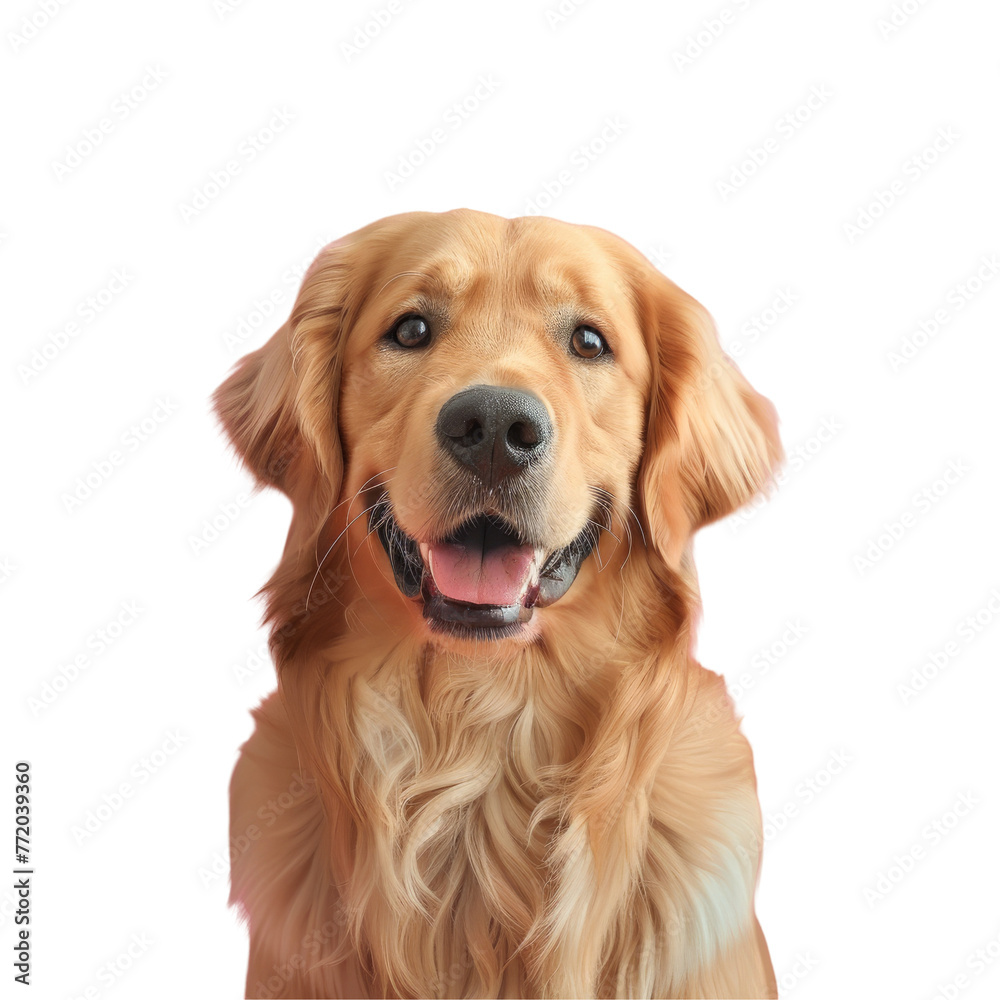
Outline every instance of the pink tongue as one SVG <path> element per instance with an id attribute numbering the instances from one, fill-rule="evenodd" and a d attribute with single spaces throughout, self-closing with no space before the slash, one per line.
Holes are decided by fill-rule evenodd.
<path id="1" fill-rule="evenodd" d="M 518 604 L 530 581 L 535 554 L 533 547 L 508 545 L 492 549 L 484 555 L 479 551 L 472 552 L 460 545 L 441 543 L 430 547 L 430 566 L 435 585 L 443 596 L 462 603 L 507 606 Z"/>

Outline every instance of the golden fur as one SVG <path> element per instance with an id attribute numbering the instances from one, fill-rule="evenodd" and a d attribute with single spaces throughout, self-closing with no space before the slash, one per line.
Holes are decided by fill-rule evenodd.
<path id="1" fill-rule="evenodd" d="M 690 656 L 700 599 L 689 545 L 696 529 L 745 503 L 768 482 L 780 453 L 773 411 L 723 355 L 708 313 L 624 242 L 602 230 L 531 217 L 511 220 L 464 210 L 391 216 L 324 248 L 306 276 L 289 320 L 264 347 L 243 359 L 215 396 L 218 413 L 237 450 L 258 481 L 285 491 L 294 507 L 287 545 L 265 593 L 279 688 L 255 713 L 257 729 L 243 749 L 231 786 L 232 898 L 251 928 L 247 996 L 658 997 L 776 996 L 774 975 L 752 904 L 763 837 L 751 754 L 721 679 Z M 374 488 L 390 498 L 400 528 L 415 538 L 440 537 L 455 526 L 454 480 L 433 434 L 435 413 L 458 388 L 481 383 L 525 387 L 544 399 L 557 430 L 553 475 L 528 480 L 523 515 L 555 550 L 581 532 L 598 496 L 608 504 L 608 529 L 565 596 L 537 612 L 521 637 L 480 643 L 430 633 L 415 601 L 401 595 L 365 514 Z M 378 341 L 399 315 L 429 314 L 442 332 L 425 352 L 379 351 Z M 590 366 L 571 356 L 557 332 L 585 320 L 607 334 L 614 363 Z"/>

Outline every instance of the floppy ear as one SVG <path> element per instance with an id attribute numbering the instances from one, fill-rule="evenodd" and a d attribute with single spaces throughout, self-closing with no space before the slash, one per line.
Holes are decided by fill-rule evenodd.
<path id="1" fill-rule="evenodd" d="M 735 511 L 766 486 L 783 457 L 774 409 L 769 401 L 755 391 L 722 350 L 711 317 L 696 300 L 656 272 L 639 308 L 653 371 L 645 447 L 638 480 L 639 497 L 653 546 L 670 568 L 678 569 L 692 535 L 700 527 Z"/>
<path id="2" fill-rule="evenodd" d="M 292 499 L 297 515 L 309 507 L 327 503 L 339 493 L 342 473 L 342 455 L 337 426 L 337 399 L 339 391 L 343 315 L 350 286 L 348 261 L 344 240 L 325 246 L 305 276 L 290 318 L 263 347 L 241 359 L 213 397 L 214 408 L 238 455 L 257 480 L 258 488 L 269 484 L 283 491 Z"/>
<path id="3" fill-rule="evenodd" d="M 213 399 L 216 412 L 235 450 L 260 486 L 270 485 L 288 492 L 285 484 L 289 467 L 299 454 L 303 443 L 294 407 L 296 388 L 292 369 L 288 322 L 264 346 L 241 359 L 230 376 L 215 392 Z"/>

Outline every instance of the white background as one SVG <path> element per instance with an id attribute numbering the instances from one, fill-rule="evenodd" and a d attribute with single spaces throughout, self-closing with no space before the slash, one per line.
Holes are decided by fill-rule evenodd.
<path id="1" fill-rule="evenodd" d="M 0 82 L 6 101 L 0 218 L 3 462 L 4 768 L 23 758 L 33 763 L 33 980 L 39 997 L 242 996 L 245 935 L 226 905 L 227 781 L 253 705 L 275 684 L 252 596 L 278 560 L 290 509 L 279 495 L 254 496 L 210 417 L 207 398 L 239 355 L 260 345 L 287 315 L 301 271 L 321 244 L 389 213 L 468 206 L 508 216 L 531 211 L 598 225 L 624 236 L 709 307 L 749 380 L 777 404 L 790 465 L 769 505 L 705 530 L 696 546 L 705 602 L 699 656 L 728 677 L 753 747 L 768 835 L 757 905 L 784 996 L 994 997 L 1000 985 L 996 668 L 1000 645 L 997 511 L 998 157 L 999 9 L 984 0 L 814 3 L 773 0 L 672 4 L 569 0 L 486 5 L 432 0 L 375 3 L 45 1 L 4 7 Z M 12 952 L 11 888 L 0 890 L 4 956 Z"/>

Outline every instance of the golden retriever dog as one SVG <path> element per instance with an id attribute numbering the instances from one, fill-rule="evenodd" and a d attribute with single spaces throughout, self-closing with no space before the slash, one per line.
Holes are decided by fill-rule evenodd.
<path id="1" fill-rule="evenodd" d="M 781 454 L 773 410 L 723 354 L 709 314 L 628 244 L 602 230 L 534 217 L 512 219 L 463 211 L 397 214 L 324 247 L 304 278 L 290 317 L 265 346 L 242 359 L 214 397 L 218 416 L 255 480 L 287 494 L 293 513 L 284 553 L 264 592 L 279 687 L 255 712 L 256 730 L 243 748 L 231 784 L 232 901 L 250 925 L 248 997 L 774 997 L 776 981 L 753 904 L 763 836 L 752 757 L 721 678 L 691 656 L 700 602 L 690 547 L 695 530 L 745 504 L 768 483 Z"/>

